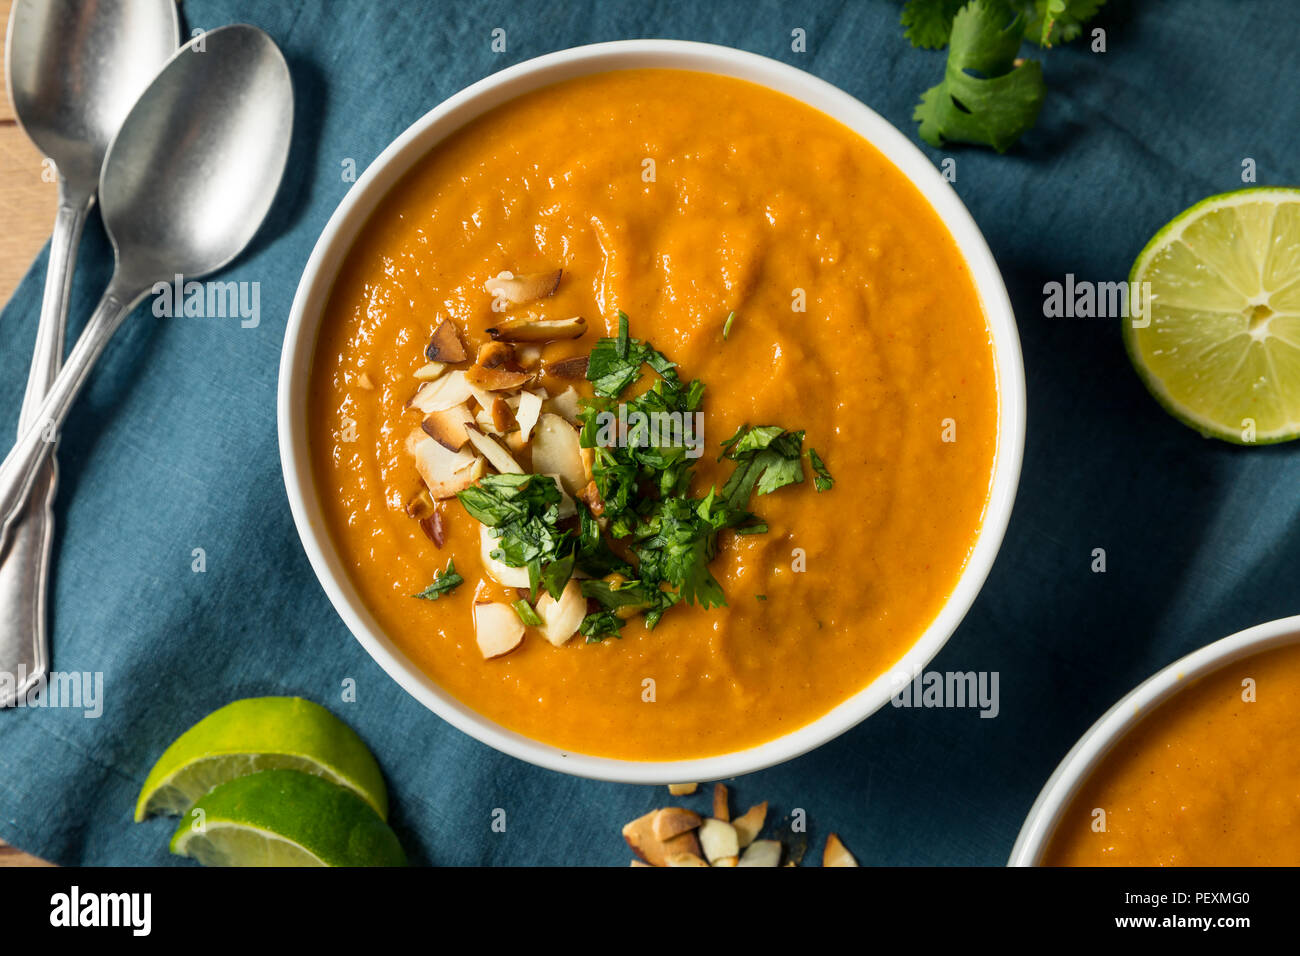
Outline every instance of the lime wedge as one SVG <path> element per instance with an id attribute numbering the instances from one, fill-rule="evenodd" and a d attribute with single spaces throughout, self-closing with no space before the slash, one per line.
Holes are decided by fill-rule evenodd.
<path id="1" fill-rule="evenodd" d="M 209 714 L 173 742 L 154 765 L 144 784 L 134 813 L 137 822 L 157 813 L 182 814 L 209 790 L 234 778 L 264 770 L 291 769 L 317 775 L 356 792 L 383 820 L 387 818 L 388 803 L 385 785 L 374 757 L 354 731 L 324 708 L 303 698 L 267 697 L 238 700 Z"/>
<path id="2" fill-rule="evenodd" d="M 1150 392 L 1171 414 L 1204 435 L 1239 444 L 1275 443 L 1300 437 L 1300 189 L 1260 187 L 1209 197 L 1179 215 L 1158 232 L 1138 256 L 1129 277 L 1134 289 L 1149 282 L 1148 315 L 1124 320 L 1124 340 L 1131 359 Z"/>
<path id="3" fill-rule="evenodd" d="M 316 866 L 405 866 L 406 858 L 394 833 L 369 804 L 352 791 L 317 776 L 295 770 L 269 770 L 235 778 L 216 787 L 193 805 L 171 838 L 171 852 L 192 858 L 206 866 L 261 867 Z"/>

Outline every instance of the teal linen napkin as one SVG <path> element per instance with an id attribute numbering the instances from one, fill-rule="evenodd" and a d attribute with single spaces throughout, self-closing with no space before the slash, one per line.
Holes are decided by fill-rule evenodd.
<path id="1" fill-rule="evenodd" d="M 308 566 L 290 520 L 276 449 L 275 387 L 284 323 L 302 268 L 322 227 L 350 186 L 341 173 L 349 160 L 362 170 L 394 136 L 448 95 L 501 68 L 562 47 L 629 37 L 680 37 L 730 45 L 796 64 L 857 96 L 915 139 L 912 107 L 942 73 L 945 55 L 910 48 L 893 2 L 566 2 L 430 4 L 368 0 L 185 0 L 186 32 L 244 20 L 265 28 L 284 49 L 294 76 L 298 123 L 283 190 L 259 239 L 219 279 L 260 283 L 260 320 L 159 318 L 140 307 L 107 351 L 63 436 L 52 615 L 54 669 L 103 673 L 102 715 L 89 719 L 71 708 L 0 711 L 0 838 L 60 864 L 165 864 L 172 821 L 130 822 L 138 785 L 171 738 L 234 697 L 295 693 L 321 702 L 355 727 L 374 750 L 390 783 L 394 824 L 414 861 L 444 864 L 627 864 L 620 825 L 667 800 L 666 790 L 583 781 L 516 762 L 455 731 L 402 692 L 369 658 L 336 616 Z M 1300 184 L 1300 108 L 1292 69 L 1300 32 L 1290 1 L 1112 3 L 1097 23 L 1109 34 L 1104 55 L 1078 42 L 1043 57 L 1050 93 L 1037 128 L 1006 156 L 964 147 L 926 153 L 957 160 L 956 188 L 981 226 L 1001 266 L 1018 313 L 1028 378 L 1029 428 L 1023 482 L 1007 539 L 987 587 L 933 668 L 999 672 L 1000 714 L 989 720 L 970 710 L 886 709 L 818 752 L 735 783 L 737 804 L 771 801 L 777 819 L 803 808 L 814 849 L 834 829 L 866 864 L 1001 864 L 1042 782 L 1080 733 L 1130 686 L 1183 653 L 1241 627 L 1300 611 L 1300 447 L 1240 449 L 1205 440 L 1172 420 L 1149 398 L 1126 361 L 1115 322 L 1042 317 L 1045 281 L 1121 279 L 1149 235 L 1197 198 L 1241 186 L 1242 159 L 1255 159 L 1260 183 Z M 41 255 L 0 317 L 0 433 L 13 434 L 32 343 L 46 257 Z M 97 219 L 88 225 L 71 305 L 76 325 L 88 315 L 112 267 Z M 1106 573 L 1091 572 L 1093 548 L 1106 549 Z M 507 30 L 507 52 L 493 53 L 491 31 Z M 793 29 L 806 30 L 807 53 L 791 51 Z M 356 702 L 342 700 L 347 680 L 356 681 Z M 496 809 L 505 809 L 505 832 L 492 829 Z"/>

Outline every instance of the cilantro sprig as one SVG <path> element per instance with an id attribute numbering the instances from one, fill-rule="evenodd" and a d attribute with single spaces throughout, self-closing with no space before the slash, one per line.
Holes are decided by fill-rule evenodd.
<path id="1" fill-rule="evenodd" d="M 1084 23 L 1097 14 L 1106 0 L 970 0 L 907 0 L 900 18 L 907 37 L 916 47 L 931 49 L 950 48 L 943 81 L 925 92 L 914 113 L 922 139 L 936 148 L 950 141 L 990 146 L 1003 153 L 1035 124 L 1047 92 L 1039 62 L 1018 59 L 1018 51 L 1026 38 L 1044 48 L 1075 39 L 1082 31 Z"/>

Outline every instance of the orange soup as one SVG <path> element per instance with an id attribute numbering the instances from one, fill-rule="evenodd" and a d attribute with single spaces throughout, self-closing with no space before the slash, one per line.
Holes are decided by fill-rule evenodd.
<path id="1" fill-rule="evenodd" d="M 1044 860 L 1048 865 L 1227 866 L 1298 865 L 1300 857 L 1300 707 L 1300 646 L 1290 645 L 1237 661 L 1187 686 L 1156 709 L 1118 742 L 1089 778 L 1060 823 Z"/>
<path id="2" fill-rule="evenodd" d="M 309 427 L 316 483 L 333 541 L 373 616 L 413 662 L 453 696 L 507 728 L 567 750 L 626 759 L 661 760 L 703 757 L 758 745 L 812 722 L 886 672 L 922 634 L 956 585 L 981 525 L 997 447 L 997 389 L 990 333 L 968 268 L 942 221 L 901 172 L 854 132 L 790 98 L 741 81 L 685 71 L 629 70 L 570 80 L 507 103 L 446 139 L 384 199 L 350 252 L 330 296 L 314 361 Z M 437 497 L 430 513 L 412 447 L 437 456 L 477 434 L 455 454 L 474 458 L 486 434 L 528 471 L 524 389 L 543 396 L 550 421 L 573 420 L 574 396 L 591 397 L 592 383 L 558 375 L 565 358 L 587 356 L 601 337 L 619 335 L 619 312 L 627 313 L 632 338 L 646 341 L 675 364 L 683 381 L 703 381 L 703 447 L 690 484 L 694 496 L 724 485 L 736 462 L 718 460 L 724 441 L 746 425 L 803 431 L 802 480 L 748 502 L 766 533 L 719 532 L 709 571 L 726 597 L 722 608 L 678 602 L 651 631 L 634 616 L 614 639 L 552 643 L 533 632 L 486 660 L 476 615 L 535 596 L 495 580 L 480 553 L 481 527 L 456 497 Z M 525 376 L 495 421 L 482 390 L 456 407 L 455 443 L 422 444 L 422 398 L 430 375 Z M 511 343 L 507 355 L 486 359 L 501 328 L 540 321 L 581 336 Z M 465 583 L 435 600 L 415 600 L 451 560 Z M 547 277 L 516 306 L 492 281 Z M 430 363 L 443 333 L 476 364 Z M 835 484 L 818 491 L 809 450 L 815 448 Z M 632 395 L 658 377 L 648 367 Z M 476 459 L 477 474 L 501 470 Z"/>

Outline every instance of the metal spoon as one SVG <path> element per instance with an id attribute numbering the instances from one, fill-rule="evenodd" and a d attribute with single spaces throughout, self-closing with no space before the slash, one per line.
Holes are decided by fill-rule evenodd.
<path id="1" fill-rule="evenodd" d="M 57 170 L 58 201 L 34 353 L 19 421 L 20 431 L 27 425 L 62 363 L 69 291 L 82 229 L 93 202 L 106 149 L 132 104 L 179 44 L 180 23 L 173 0 L 17 0 L 11 12 L 6 42 L 7 82 L 17 121 Z M 52 453 L 35 479 L 32 494 L 17 520 L 0 568 L 0 671 L 12 675 L 13 694 L 0 695 L 0 707 L 12 705 L 43 677 L 47 669 L 46 589 L 53 534 L 52 504 L 58 478 Z"/>
<path id="2" fill-rule="evenodd" d="M 236 24 L 204 33 L 180 49 L 141 95 L 109 147 L 100 177 L 99 198 L 104 224 L 115 251 L 116 267 L 109 285 L 48 394 L 0 468 L 0 521 L 7 530 L 23 507 L 51 443 L 102 350 L 130 310 L 158 283 L 171 283 L 178 274 L 189 280 L 219 269 L 242 251 L 260 226 L 276 194 L 288 157 L 294 101 L 287 64 L 273 41 L 259 28 Z"/>

